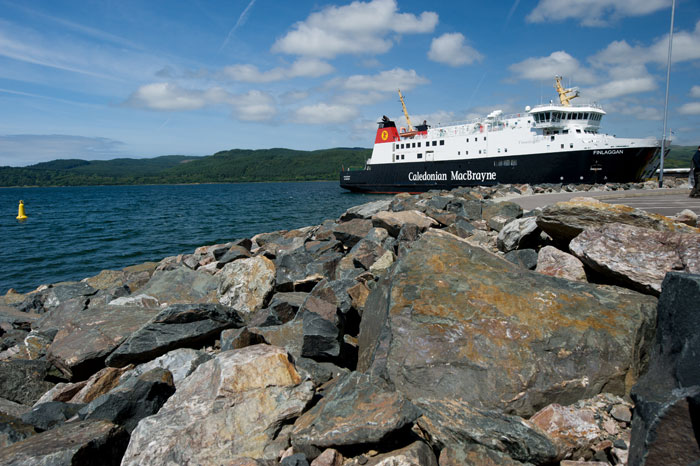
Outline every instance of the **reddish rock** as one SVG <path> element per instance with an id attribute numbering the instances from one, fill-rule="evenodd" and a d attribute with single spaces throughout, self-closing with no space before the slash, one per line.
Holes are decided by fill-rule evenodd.
<path id="1" fill-rule="evenodd" d="M 545 246 L 539 251 L 537 259 L 536 272 L 555 277 L 578 281 L 586 282 L 586 275 L 583 264 L 579 259 L 552 246 Z"/>

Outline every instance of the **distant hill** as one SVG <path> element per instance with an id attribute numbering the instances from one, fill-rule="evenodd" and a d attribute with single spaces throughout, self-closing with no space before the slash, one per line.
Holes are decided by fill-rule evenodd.
<path id="1" fill-rule="evenodd" d="M 104 161 L 88 161 L 77 159 L 64 159 L 41 163 L 26 167 L 0 167 L 0 187 L 29 186 L 67 186 L 200 183 L 237 182 L 337 180 L 340 168 L 362 168 L 371 154 L 371 149 L 355 148 L 337 148 L 313 151 L 302 151 L 280 148 L 259 150 L 236 149 L 218 152 L 210 156 L 200 157 L 173 155 L 144 159 L 123 158 Z M 672 146 L 664 166 L 668 168 L 688 168 L 696 146 Z"/>
<path id="2" fill-rule="evenodd" d="M 172 155 L 146 159 L 123 158 L 104 161 L 88 161 L 76 159 L 64 159 L 41 163 L 26 167 L 0 167 L 0 187 L 27 186 L 55 186 L 157 184 L 232 182 L 337 180 L 340 167 L 363 167 L 372 150 L 360 148 L 341 148 L 313 151 L 298 151 L 279 148 L 277 149 L 255 150 L 235 149 L 204 157 L 191 157 L 179 155 Z"/>
<path id="3" fill-rule="evenodd" d="M 693 155 L 697 149 L 697 146 L 674 146 L 672 145 L 670 150 L 664 161 L 664 168 L 689 168 L 691 165 L 691 160 Z"/>

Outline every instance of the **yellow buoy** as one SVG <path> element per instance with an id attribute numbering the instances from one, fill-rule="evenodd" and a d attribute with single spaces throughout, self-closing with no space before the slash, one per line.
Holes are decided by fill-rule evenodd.
<path id="1" fill-rule="evenodd" d="M 24 208 L 24 204 L 22 200 L 20 200 L 19 203 L 18 210 L 18 214 L 16 218 L 16 219 L 21 220 L 25 220 L 28 218 L 25 214 Z"/>

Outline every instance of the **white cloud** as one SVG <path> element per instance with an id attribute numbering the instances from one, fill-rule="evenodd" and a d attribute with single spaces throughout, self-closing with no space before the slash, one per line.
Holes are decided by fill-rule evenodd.
<path id="1" fill-rule="evenodd" d="M 44 135 L 25 134 L 21 135 L 8 135 L 0 136 L 0 165 L 18 166 L 20 161 L 22 166 L 58 159 L 78 158 L 87 160 L 110 159 L 125 156 L 123 142 L 107 138 L 97 137 L 88 137 L 69 135 Z"/>
<path id="2" fill-rule="evenodd" d="M 293 29 L 273 44 L 272 51 L 290 54 L 327 58 L 331 58 L 343 54 L 359 54 L 374 55 L 387 52 L 393 45 L 392 40 L 386 37 L 391 34 L 428 33 L 433 31 L 438 21 L 438 15 L 433 12 L 423 12 L 418 16 L 407 13 L 399 13 L 396 0 L 372 0 L 368 2 L 355 1 L 348 5 L 327 7 L 320 11 L 312 14 L 305 20 L 294 25 Z"/>
<path id="3" fill-rule="evenodd" d="M 125 103 L 130 106 L 162 111 L 173 111 L 194 110 L 199 109 L 211 104 L 226 102 L 229 96 L 222 88 L 215 88 L 205 91 L 184 89 L 175 84 L 165 82 L 149 84 L 142 86 L 133 93 Z"/>
<path id="4" fill-rule="evenodd" d="M 625 17 L 646 15 L 670 6 L 670 0 L 570 0 L 566 1 L 560 0 L 540 0 L 537 6 L 526 18 L 529 22 L 561 21 L 569 19 L 579 20 L 584 26 L 604 26 L 615 20 Z"/>
<path id="5" fill-rule="evenodd" d="M 428 53 L 428 58 L 433 61 L 456 67 L 473 63 L 475 61 L 480 61 L 484 58 L 477 50 L 465 43 L 465 37 L 460 33 L 446 33 L 439 37 L 432 40 L 430 49 Z"/>
<path id="6" fill-rule="evenodd" d="M 245 94 L 241 95 L 232 96 L 231 103 L 234 108 L 234 118 L 247 121 L 262 121 L 271 119 L 276 114 L 276 110 L 273 99 L 270 95 L 260 91 L 252 90 Z"/>
<path id="7" fill-rule="evenodd" d="M 254 90 L 239 95 L 233 94 L 219 87 L 215 87 L 204 90 L 197 90 L 185 89 L 175 84 L 162 82 L 164 83 L 154 83 L 142 86 L 127 99 L 125 105 L 159 111 L 191 111 L 214 105 L 225 104 L 232 106 L 234 110 L 233 117 L 240 120 L 253 121 L 260 121 L 269 119 L 276 114 L 274 99 L 268 94 Z"/>
<path id="8" fill-rule="evenodd" d="M 696 85 L 692 87 L 690 91 L 690 96 L 694 98 L 700 98 L 700 85 Z"/>
<path id="9" fill-rule="evenodd" d="M 330 73 L 334 71 L 333 66 L 323 61 L 316 59 L 301 59 L 296 61 L 287 67 L 278 67 L 265 71 L 260 71 L 256 66 L 247 64 L 238 64 L 225 67 L 221 73 L 224 77 L 232 79 L 236 81 L 257 83 L 264 82 L 271 82 L 300 77 L 319 77 Z"/>
<path id="10" fill-rule="evenodd" d="M 594 74 L 588 69 L 584 67 L 573 57 L 564 51 L 556 51 L 545 57 L 533 57 L 514 64 L 509 67 L 511 71 L 518 75 L 519 78 L 535 80 L 553 80 L 554 76 L 559 75 L 576 79 L 576 83 L 592 83 L 596 81 Z"/>
<path id="11" fill-rule="evenodd" d="M 391 70 L 386 70 L 374 75 L 353 75 L 347 78 L 333 81 L 331 84 L 336 84 L 347 90 L 356 91 L 396 92 L 397 89 L 402 89 L 409 90 L 419 85 L 430 83 L 428 79 L 417 74 L 415 70 L 407 70 L 400 68 L 395 68 Z"/>
<path id="12" fill-rule="evenodd" d="M 663 65 L 667 64 L 668 52 L 668 34 L 656 40 L 648 47 L 641 45 L 631 45 L 626 41 L 615 41 L 611 43 L 603 50 L 592 56 L 589 60 L 594 66 L 605 67 L 611 65 L 628 65 L 653 63 Z M 672 55 L 672 61 L 675 63 L 700 59 L 700 21 L 698 21 L 693 31 L 679 31 L 674 33 Z"/>
<path id="13" fill-rule="evenodd" d="M 618 97 L 625 95 L 640 93 L 650 91 L 657 87 L 653 78 L 646 76 L 644 77 L 622 79 L 609 81 L 603 84 L 586 90 L 584 94 L 588 97 L 595 99 L 606 99 Z"/>
<path id="14" fill-rule="evenodd" d="M 662 120 L 663 117 L 662 108 L 649 102 L 648 100 L 641 100 L 635 97 L 627 97 L 625 98 L 617 99 L 611 102 L 606 105 L 606 110 L 608 113 L 615 114 L 629 115 L 638 120 L 653 121 L 657 121 Z"/>
<path id="15" fill-rule="evenodd" d="M 322 103 L 313 105 L 305 106 L 298 109 L 295 113 L 295 122 L 313 124 L 345 123 L 356 118 L 359 114 L 356 107 L 345 105 L 337 105 Z"/>
<path id="16" fill-rule="evenodd" d="M 678 112 L 682 114 L 689 115 L 700 115 L 700 102 L 690 102 L 685 104 L 678 108 Z"/>

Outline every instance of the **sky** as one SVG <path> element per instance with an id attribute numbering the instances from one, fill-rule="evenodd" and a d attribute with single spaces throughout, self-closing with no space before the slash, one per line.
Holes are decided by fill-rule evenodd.
<path id="1" fill-rule="evenodd" d="M 339 147 L 372 147 L 377 122 L 384 114 L 404 125 L 397 89 L 402 89 L 411 119 L 436 124 L 470 120 L 500 108 L 506 115 L 555 98 L 554 75 L 562 75 L 564 84 L 580 88 L 579 103 L 598 102 L 608 114 L 602 121 L 603 131 L 623 137 L 662 137 L 671 0 L 506 0 L 489 2 L 460 0 L 431 2 L 407 0 L 324 1 L 216 0 L 70 0 L 0 0 L 0 166 L 23 166 L 59 158 L 104 159 L 169 155 L 209 155 L 222 150 L 284 147 L 303 151 Z M 668 121 L 674 144 L 700 145 L 700 1 L 676 0 Z"/>

